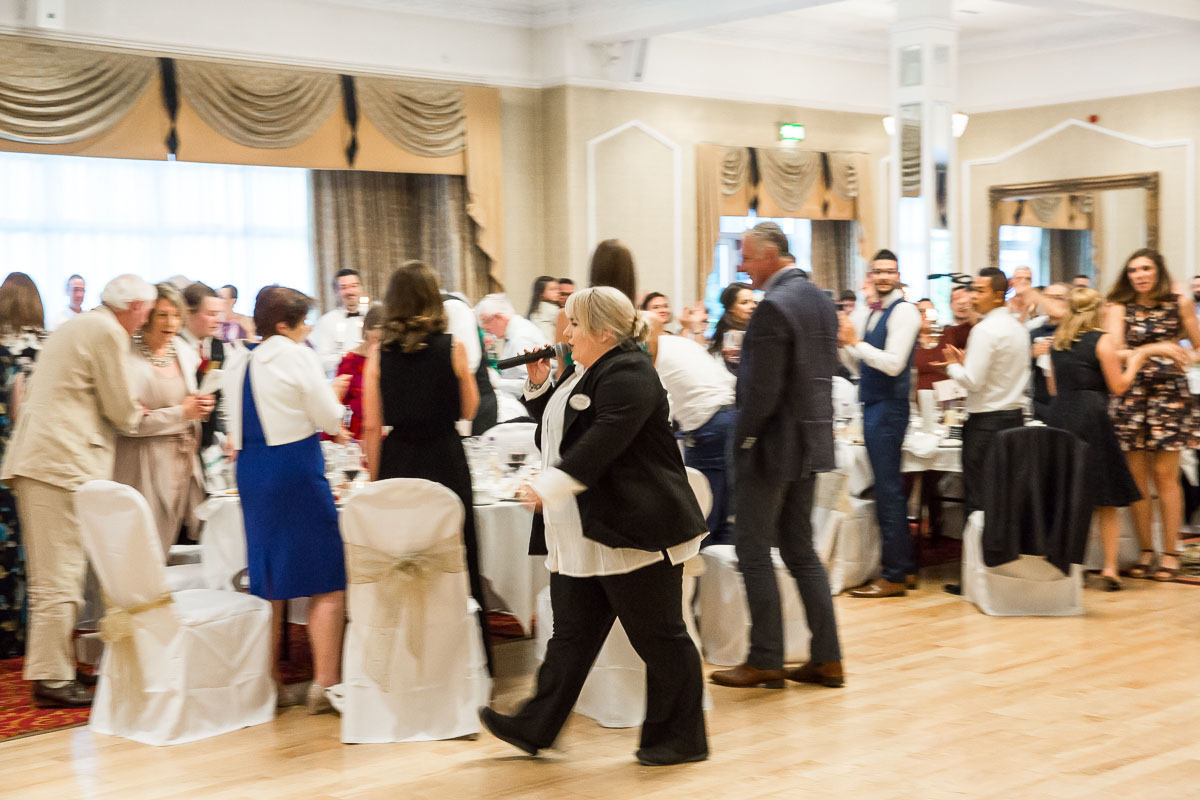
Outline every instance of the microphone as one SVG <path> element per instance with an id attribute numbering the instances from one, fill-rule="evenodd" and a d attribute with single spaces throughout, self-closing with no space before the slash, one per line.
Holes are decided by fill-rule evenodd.
<path id="1" fill-rule="evenodd" d="M 562 360 L 571 352 L 570 344 L 562 343 L 557 343 L 538 350 L 498 361 L 496 365 L 497 369 L 502 370 L 535 362 L 543 359 L 554 358 Z"/>

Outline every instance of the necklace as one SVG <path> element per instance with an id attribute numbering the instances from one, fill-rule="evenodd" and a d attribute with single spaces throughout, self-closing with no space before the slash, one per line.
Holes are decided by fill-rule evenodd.
<path id="1" fill-rule="evenodd" d="M 133 339 L 141 355 L 149 361 L 153 366 L 162 368 L 171 365 L 176 359 L 176 355 L 175 346 L 173 341 L 168 341 L 165 356 L 159 357 L 154 355 L 144 341 L 142 333 L 140 331 L 134 334 Z"/>

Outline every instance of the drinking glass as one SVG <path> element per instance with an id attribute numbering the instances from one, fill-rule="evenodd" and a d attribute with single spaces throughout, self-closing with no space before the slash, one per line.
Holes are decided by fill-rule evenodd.
<path id="1" fill-rule="evenodd" d="M 734 330 L 730 330 L 723 333 L 722 347 L 722 351 L 726 359 L 732 362 L 736 363 L 740 361 L 740 351 L 742 348 L 744 336 L 744 331 Z"/>

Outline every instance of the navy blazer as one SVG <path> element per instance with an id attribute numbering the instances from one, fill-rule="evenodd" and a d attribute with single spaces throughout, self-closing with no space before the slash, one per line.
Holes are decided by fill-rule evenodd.
<path id="1" fill-rule="evenodd" d="M 749 466 L 758 474 L 782 481 L 795 481 L 835 467 L 833 435 L 832 379 L 838 366 L 837 351 L 838 322 L 833 300 L 809 281 L 799 269 L 788 269 L 777 277 L 754 312 L 745 333 L 738 374 L 737 392 L 738 420 L 735 439 L 739 450 L 750 458 Z"/>
<path id="2" fill-rule="evenodd" d="M 651 551 L 664 550 L 706 533 L 708 526 L 688 482 L 678 444 L 670 429 L 667 395 L 648 355 L 628 342 L 602 355 L 584 374 L 571 391 L 572 398 L 587 398 L 565 408 L 558 468 L 588 488 L 576 496 L 584 536 L 603 545 Z M 542 443 L 542 417 L 549 399 L 574 372 L 574 364 L 562 375 L 554 389 L 524 403 L 537 422 L 536 441 Z M 530 545 L 530 554 L 546 553 L 542 515 L 536 515 Z"/>

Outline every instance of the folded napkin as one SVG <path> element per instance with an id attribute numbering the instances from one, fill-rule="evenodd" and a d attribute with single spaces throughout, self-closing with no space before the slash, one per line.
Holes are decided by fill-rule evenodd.
<path id="1" fill-rule="evenodd" d="M 920 458 L 929 458 L 935 454 L 940 442 L 940 438 L 936 434 L 924 432 L 916 432 L 909 435 L 905 442 L 905 448 L 914 455 Z"/>

